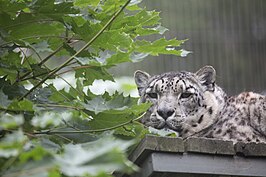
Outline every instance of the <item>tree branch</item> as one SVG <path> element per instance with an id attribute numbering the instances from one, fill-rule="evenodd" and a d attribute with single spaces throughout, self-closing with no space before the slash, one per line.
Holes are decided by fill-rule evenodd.
<path id="1" fill-rule="evenodd" d="M 46 57 L 42 60 L 41 61 L 38 65 L 41 66 L 42 65 L 47 61 L 53 56 L 60 51 L 63 47 L 63 45 L 60 45 L 59 47 Z"/>
<path id="2" fill-rule="evenodd" d="M 80 130 L 72 131 L 58 131 L 46 130 L 38 132 L 34 132 L 30 134 L 40 135 L 44 134 L 45 135 L 64 134 L 78 134 L 83 133 L 81 134 L 92 133 L 103 132 L 109 130 L 113 130 L 117 128 L 122 127 L 133 122 L 138 120 L 142 118 L 146 113 L 146 112 L 144 113 L 138 117 L 134 119 L 132 119 L 128 121 L 118 125 L 111 127 L 101 129 L 91 130 L 82 130 L 78 131 Z"/>
<path id="3" fill-rule="evenodd" d="M 50 59 L 50 58 L 60 51 L 63 47 L 63 45 L 60 45 L 57 49 L 50 54 L 42 60 L 41 61 L 38 65 L 40 66 Z M 24 75 L 19 78 L 18 78 L 17 82 L 21 81 L 28 80 L 28 79 L 28 78 L 24 78 L 26 77 L 32 73 L 32 71 L 30 71 L 24 74 Z M 29 78 L 30 79 L 32 78 L 35 78 L 34 76 Z M 45 73 L 43 74 L 48 74 L 46 73 Z M 36 76 L 37 77 L 39 76 Z"/>

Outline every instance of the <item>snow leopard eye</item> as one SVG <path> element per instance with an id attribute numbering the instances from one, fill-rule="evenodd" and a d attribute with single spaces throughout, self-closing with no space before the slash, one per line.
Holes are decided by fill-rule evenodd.
<path id="1" fill-rule="evenodd" d="M 188 98 L 194 94 L 187 92 L 185 92 L 181 94 L 180 96 L 181 100 L 183 98 Z"/>
<path id="2" fill-rule="evenodd" d="M 158 95 L 157 97 L 157 93 L 147 93 L 147 94 L 150 98 L 157 99 Z"/>

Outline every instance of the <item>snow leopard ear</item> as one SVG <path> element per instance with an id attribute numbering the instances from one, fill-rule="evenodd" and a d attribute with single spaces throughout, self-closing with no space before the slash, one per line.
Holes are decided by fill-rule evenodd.
<path id="1" fill-rule="evenodd" d="M 214 91 L 215 81 L 216 77 L 216 73 L 215 69 L 211 66 L 204 66 L 195 73 L 199 80 L 203 86 L 207 87 L 207 90 Z"/>
<path id="2" fill-rule="evenodd" d="M 146 86 L 150 77 L 151 76 L 147 73 L 143 71 L 137 70 L 134 75 L 135 81 L 136 84 L 139 92 L 139 95 L 143 95 L 141 94 L 143 90 Z"/>

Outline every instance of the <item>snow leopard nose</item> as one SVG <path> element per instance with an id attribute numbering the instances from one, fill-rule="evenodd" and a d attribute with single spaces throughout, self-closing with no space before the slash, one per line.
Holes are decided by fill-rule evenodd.
<path id="1" fill-rule="evenodd" d="M 157 110 L 158 115 L 165 119 L 166 119 L 174 114 L 175 110 L 174 112 L 174 109 L 166 108 L 162 109 L 158 109 L 158 112 Z"/>

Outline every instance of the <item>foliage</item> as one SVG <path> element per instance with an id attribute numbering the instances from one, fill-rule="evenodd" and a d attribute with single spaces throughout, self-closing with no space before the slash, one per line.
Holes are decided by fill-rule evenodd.
<path id="1" fill-rule="evenodd" d="M 108 80 L 114 80 L 108 69 L 120 63 L 141 61 L 147 55 L 169 54 L 180 55 L 181 50 L 174 50 L 184 42 L 174 39 L 168 40 L 164 38 L 153 41 L 146 40 L 145 36 L 155 34 L 163 34 L 167 29 L 161 26 L 158 12 L 139 7 L 140 0 L 103 0 L 78 0 L 74 1 L 56 0 L 0 0 L 0 7 L 0 145 L 0 176 L 96 176 L 101 177 L 112 176 L 112 172 L 117 171 L 130 173 L 138 168 L 126 158 L 126 151 L 134 143 L 143 137 L 147 130 L 137 121 L 148 108 L 149 104 L 137 105 L 137 100 L 118 93 L 112 94 L 95 95 L 89 90 L 85 91 L 84 87 L 89 86 L 97 79 Z M 69 84 L 70 89 L 56 89 L 54 83 L 50 81 L 58 78 Z M 75 73 L 75 85 L 71 84 L 61 76 L 68 72 Z"/>

